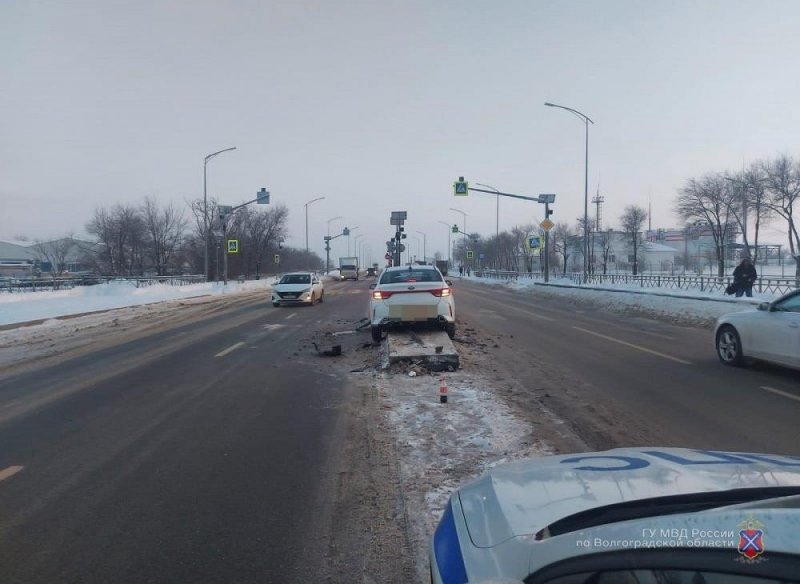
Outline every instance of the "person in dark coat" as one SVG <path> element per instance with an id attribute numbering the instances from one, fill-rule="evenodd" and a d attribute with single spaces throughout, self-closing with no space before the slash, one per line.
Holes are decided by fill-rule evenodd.
<path id="1" fill-rule="evenodd" d="M 752 297 L 752 288 L 757 278 L 757 272 L 752 262 L 749 257 L 745 257 L 735 269 L 733 273 L 734 282 L 733 283 L 736 290 L 735 296 L 740 298 L 743 294 L 748 297 Z"/>

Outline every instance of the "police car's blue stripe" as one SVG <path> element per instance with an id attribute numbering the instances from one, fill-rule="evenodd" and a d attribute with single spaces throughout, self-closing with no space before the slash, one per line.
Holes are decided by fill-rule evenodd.
<path id="1" fill-rule="evenodd" d="M 465 566 L 457 535 L 451 502 L 449 503 L 434 535 L 434 552 L 439 573 L 444 584 L 464 584 L 468 581 Z"/>

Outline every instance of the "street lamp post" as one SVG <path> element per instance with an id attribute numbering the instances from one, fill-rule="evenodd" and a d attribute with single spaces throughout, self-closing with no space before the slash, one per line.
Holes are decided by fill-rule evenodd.
<path id="1" fill-rule="evenodd" d="M 451 268 L 452 266 L 451 241 L 451 234 L 452 230 L 450 224 L 444 221 L 439 220 L 438 222 L 442 224 L 447 227 L 448 239 L 448 252 L 447 256 L 448 260 L 448 264 Z"/>
<path id="2" fill-rule="evenodd" d="M 208 279 L 208 274 L 209 264 L 208 260 L 209 250 L 209 222 L 207 204 L 207 165 L 209 160 L 222 153 L 236 149 L 235 146 L 206 155 L 204 159 L 204 205 L 203 209 L 204 217 L 204 244 L 205 249 L 204 254 L 204 274 L 206 279 Z"/>
<path id="3" fill-rule="evenodd" d="M 496 238 L 499 238 L 499 193 L 496 196 Z M 482 186 L 490 189 L 498 193 L 500 192 L 499 189 L 487 184 L 479 183 L 474 183 L 480 186 Z"/>
<path id="4" fill-rule="evenodd" d="M 348 250 L 347 255 L 349 256 L 351 252 L 350 253 L 351 247 L 351 236 L 352 232 L 358 229 L 358 227 L 354 227 L 350 229 L 347 236 L 348 238 Z"/>
<path id="5" fill-rule="evenodd" d="M 363 236 L 364 238 L 364 234 L 359 234 L 354 238 L 354 242 L 353 253 L 357 253 L 356 254 L 359 258 L 359 264 L 360 262 L 360 253 L 358 249 L 359 241 Z M 349 252 L 348 250 L 348 254 L 349 256 Z"/>
<path id="6" fill-rule="evenodd" d="M 427 264 L 426 241 L 426 233 L 418 230 L 414 232 L 421 234 L 423 237 L 423 262 Z"/>
<path id="7" fill-rule="evenodd" d="M 343 217 L 341 216 L 337 216 L 326 221 L 327 225 L 327 235 L 330 236 L 330 225 L 332 221 L 343 219 Z"/>
<path id="8" fill-rule="evenodd" d="M 325 199 L 325 195 L 311 200 L 305 203 L 305 230 L 306 250 L 307 254 L 309 251 L 308 225 L 308 207 L 315 202 Z"/>
<path id="9" fill-rule="evenodd" d="M 560 105 L 546 102 L 545 106 L 563 109 L 572 113 L 581 119 L 585 125 L 585 199 L 584 222 L 584 244 L 583 248 L 584 264 L 584 283 L 588 282 L 588 274 L 589 234 L 588 211 L 588 152 L 589 130 L 589 123 L 595 124 L 588 116 L 574 109 Z"/>

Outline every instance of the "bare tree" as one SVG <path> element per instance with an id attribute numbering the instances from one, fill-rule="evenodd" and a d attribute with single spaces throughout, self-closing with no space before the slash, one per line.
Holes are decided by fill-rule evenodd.
<path id="1" fill-rule="evenodd" d="M 596 233 L 597 243 L 600 247 L 602 264 L 603 275 L 607 275 L 608 264 L 610 259 L 613 241 L 612 230 L 610 229 L 604 232 L 602 231 Z"/>
<path id="2" fill-rule="evenodd" d="M 245 207 L 236 214 L 237 220 L 232 227 L 232 233 L 237 234 L 241 241 L 241 258 L 246 275 L 250 276 L 252 269 L 259 275 L 264 263 L 264 258 L 278 249 L 278 243 L 287 236 L 288 209 L 283 203 L 266 210 L 255 210 Z"/>
<path id="3" fill-rule="evenodd" d="M 76 243 L 72 234 L 69 234 L 62 238 L 45 242 L 38 241 L 31 247 L 40 262 L 47 262 L 50 266 L 50 275 L 54 281 L 62 276 L 67 270 L 67 258 L 70 253 L 75 247 Z"/>
<path id="4" fill-rule="evenodd" d="M 639 244 L 641 240 L 641 230 L 644 223 L 647 219 L 648 212 L 645 208 L 634 205 L 628 205 L 625 209 L 621 218 L 622 229 L 629 235 L 633 249 L 633 255 L 632 270 L 634 275 L 638 275 L 638 254 Z"/>
<path id="5" fill-rule="evenodd" d="M 562 257 L 562 274 L 566 274 L 568 262 L 570 255 L 571 248 L 570 244 L 573 234 L 567 223 L 557 223 L 550 233 L 550 238 L 554 252 Z"/>
<path id="6" fill-rule="evenodd" d="M 95 236 L 99 244 L 93 253 L 93 259 L 96 269 L 102 273 L 121 276 L 126 275 L 142 274 L 145 267 L 144 224 L 137 208 L 118 204 L 112 210 L 102 209 L 96 209 L 94 216 L 86 226 L 87 232 Z"/>
<path id="7" fill-rule="evenodd" d="M 734 208 L 739 204 L 736 195 L 736 187 L 719 174 L 710 174 L 698 179 L 691 178 L 681 190 L 676 203 L 676 210 L 679 216 L 686 220 L 700 220 L 706 222 L 711 228 L 717 261 L 719 277 L 725 275 L 725 249 L 728 241 L 735 233 Z"/>
<path id="8" fill-rule="evenodd" d="M 800 284 L 800 237 L 793 214 L 794 203 L 800 198 L 800 162 L 794 160 L 785 154 L 763 165 L 765 176 L 764 182 L 768 195 L 767 206 L 786 221 L 788 232 L 790 252 L 796 263 L 796 270 L 795 275 L 799 286 Z"/>
<path id="9" fill-rule="evenodd" d="M 159 209 L 158 203 L 155 198 L 147 197 L 141 209 L 141 213 L 144 235 L 146 239 L 145 245 L 150 260 L 158 276 L 166 275 L 168 268 L 172 266 L 172 262 L 182 240 L 187 225 L 187 221 L 182 213 L 171 204 Z"/>
<path id="10" fill-rule="evenodd" d="M 773 218 L 773 211 L 768 205 L 768 196 L 765 183 L 764 163 L 756 162 L 749 167 L 741 176 L 745 186 L 745 195 L 747 204 L 755 218 L 754 237 L 754 261 L 758 260 L 759 250 L 758 252 L 759 235 L 761 226 L 770 222 Z"/>

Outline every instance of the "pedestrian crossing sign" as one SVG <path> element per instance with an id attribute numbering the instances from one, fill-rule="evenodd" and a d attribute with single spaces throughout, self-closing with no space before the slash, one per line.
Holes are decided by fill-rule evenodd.
<path id="1" fill-rule="evenodd" d="M 464 180 L 464 177 L 459 177 L 458 181 L 454 182 L 454 196 L 468 196 L 468 182 Z"/>
<path id="2" fill-rule="evenodd" d="M 466 253 L 467 260 L 468 259 L 473 259 L 474 257 L 474 251 L 470 250 L 469 249 Z"/>
<path id="3" fill-rule="evenodd" d="M 239 252 L 239 240 L 235 239 L 231 239 L 227 240 L 227 250 L 229 254 L 234 254 Z"/>

